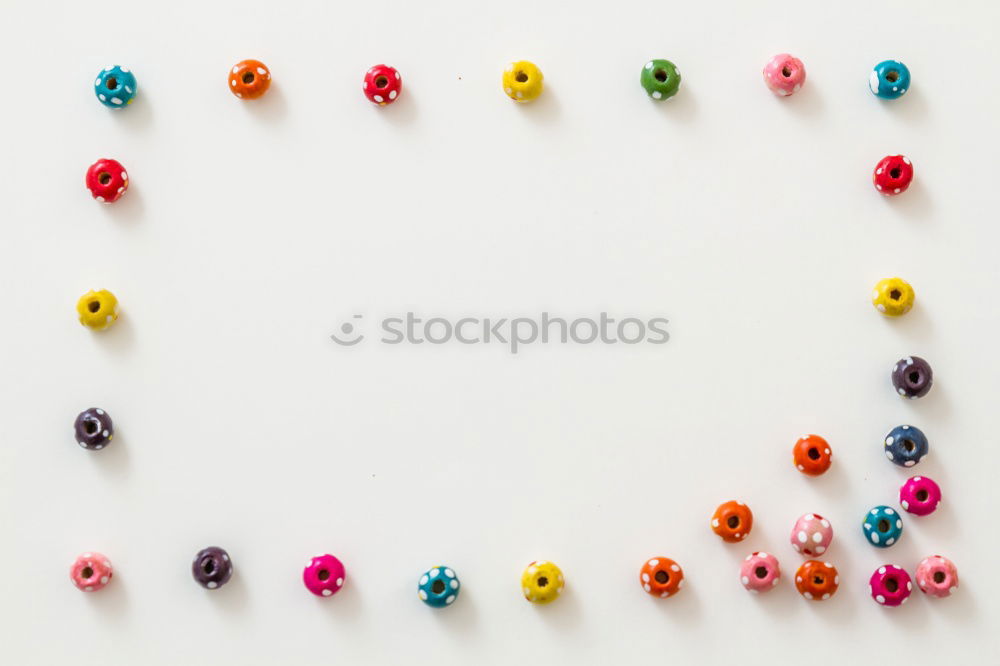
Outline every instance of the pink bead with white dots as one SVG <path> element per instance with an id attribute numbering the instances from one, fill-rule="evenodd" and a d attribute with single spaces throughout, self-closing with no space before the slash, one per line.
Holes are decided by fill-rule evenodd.
<path id="1" fill-rule="evenodd" d="M 935 555 L 923 559 L 918 565 L 915 576 L 918 585 L 923 592 L 931 596 L 942 598 L 950 596 L 957 588 L 959 584 L 957 569 L 952 561 L 940 555 Z"/>
<path id="2" fill-rule="evenodd" d="M 813 557 L 823 554 L 829 547 L 833 538 L 832 526 L 828 520 L 817 514 L 810 513 L 802 516 L 797 520 L 791 532 L 790 541 L 796 551 L 806 556 Z"/>
<path id="3" fill-rule="evenodd" d="M 912 583 L 909 574 L 899 566 L 887 564 L 878 568 L 872 575 L 869 582 L 869 588 L 872 598 L 881 605 L 892 607 L 899 606 L 907 601 L 912 591 Z"/>
<path id="4" fill-rule="evenodd" d="M 112 565 L 107 557 L 100 553 L 94 552 L 88 552 L 79 556 L 74 562 L 70 570 L 70 577 L 74 585 L 79 589 L 88 592 L 100 590 L 109 583 L 113 575 Z"/>
<path id="5" fill-rule="evenodd" d="M 764 82 L 772 92 L 779 96 L 789 96 L 800 90 L 804 84 L 806 76 L 804 65 L 800 60 L 786 53 L 782 53 L 771 58 L 763 69 Z"/>
<path id="6" fill-rule="evenodd" d="M 329 554 L 312 557 L 303 571 L 303 581 L 307 589 L 315 595 L 323 597 L 331 596 L 339 591 L 342 587 L 346 578 L 345 568 L 342 562 L 334 556 Z"/>
<path id="7" fill-rule="evenodd" d="M 902 486 L 899 493 L 900 506 L 908 512 L 920 516 L 925 516 L 935 511 L 942 498 L 942 494 L 939 485 L 927 476 L 914 476 L 907 480 Z"/>
<path id="8" fill-rule="evenodd" d="M 778 585 L 780 578 L 780 571 L 778 559 L 770 554 L 763 552 L 755 552 L 745 558 L 741 565 L 740 572 L 740 580 L 744 587 L 753 594 L 766 592 Z"/>

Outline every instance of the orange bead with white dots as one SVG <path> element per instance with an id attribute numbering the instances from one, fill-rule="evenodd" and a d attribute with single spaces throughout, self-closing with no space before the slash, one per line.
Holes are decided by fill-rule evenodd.
<path id="1" fill-rule="evenodd" d="M 821 436 L 811 434 L 800 437 L 793 447 L 793 465 L 801 472 L 809 476 L 817 476 L 823 474 L 830 468 L 832 460 L 832 450 L 827 441 Z"/>
<path id="2" fill-rule="evenodd" d="M 650 559 L 645 562 L 640 572 L 640 584 L 646 593 L 656 597 L 666 598 L 675 594 L 683 587 L 684 575 L 682 568 L 671 558 L 659 556 Z"/>

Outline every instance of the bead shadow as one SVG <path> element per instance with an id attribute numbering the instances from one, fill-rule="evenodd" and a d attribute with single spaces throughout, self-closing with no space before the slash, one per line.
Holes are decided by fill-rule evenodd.
<path id="1" fill-rule="evenodd" d="M 696 117 L 698 104 L 696 99 L 690 88 L 683 83 L 676 95 L 665 100 L 648 100 L 650 104 L 656 107 L 656 111 L 667 117 L 672 121 L 682 123 L 688 123 Z"/>
<path id="2" fill-rule="evenodd" d="M 582 617 L 580 601 L 568 585 L 556 600 L 547 604 L 541 604 L 531 603 L 532 609 L 540 616 L 550 629 L 557 632 L 570 633 L 575 631 L 579 625 Z"/>
<path id="3" fill-rule="evenodd" d="M 120 573 L 116 568 L 111 581 L 107 586 L 96 592 L 84 592 L 88 605 L 94 609 L 96 613 L 100 613 L 102 621 L 120 621 L 127 617 L 129 612 L 129 606 L 127 590 Z"/>
<path id="4" fill-rule="evenodd" d="M 535 122 L 542 123 L 552 123 L 557 121 L 561 114 L 561 106 L 557 96 L 547 84 L 541 95 L 533 101 L 526 103 L 511 102 L 511 105 L 517 107 L 515 110 L 520 112 L 526 117 Z"/>
<path id="5" fill-rule="evenodd" d="M 478 620 L 478 613 L 474 599 L 467 588 L 463 587 L 454 603 L 448 607 L 439 609 L 427 607 L 427 611 L 434 615 L 435 624 L 442 626 L 449 632 L 453 633 L 456 638 L 469 638 L 475 630 Z M 418 600 L 416 601 L 422 605 L 424 604 Z"/>
<path id="6" fill-rule="evenodd" d="M 772 95 L 777 103 L 786 108 L 788 112 L 803 119 L 814 120 L 823 115 L 824 107 L 823 98 L 818 85 L 808 85 L 808 78 L 806 84 L 795 94 L 785 97 L 781 97 L 767 91 L 765 85 L 765 92 Z"/>
<path id="7" fill-rule="evenodd" d="M 102 451 L 88 451 L 80 450 L 90 459 L 93 466 L 100 468 L 100 473 L 118 480 L 127 480 L 130 465 L 128 448 L 120 428 L 116 427 L 113 439 Z"/>
<path id="8" fill-rule="evenodd" d="M 119 200 L 111 204 L 94 204 L 101 206 L 104 210 L 105 215 L 117 222 L 132 224 L 136 223 L 142 219 L 145 210 L 145 206 L 141 189 L 131 185 Z"/>
<path id="9" fill-rule="evenodd" d="M 911 87 L 902 97 L 895 100 L 889 100 L 873 96 L 880 107 L 895 120 L 910 123 L 919 123 L 927 116 L 928 108 L 926 98 L 922 95 L 920 87 Z"/>
<path id="10" fill-rule="evenodd" d="M 850 495 L 851 478 L 844 470 L 842 465 L 838 464 L 836 451 L 834 449 L 831 467 L 821 475 L 813 477 L 800 473 L 793 469 L 801 478 L 802 485 L 816 491 L 823 496 L 825 500 L 838 500 Z M 877 450 L 880 455 L 884 460 L 884 454 Z M 875 439 L 876 445 L 879 440 Z"/>
<path id="11" fill-rule="evenodd" d="M 314 597 L 315 604 L 322 606 L 323 610 L 329 614 L 338 625 L 345 624 L 356 624 L 363 617 L 360 585 L 352 584 L 349 571 L 344 584 L 337 593 L 329 597 Z M 303 588 L 303 593 L 307 594 Z"/>
<path id="12" fill-rule="evenodd" d="M 101 331 L 89 331 L 95 340 L 96 344 L 112 353 L 119 353 L 126 352 L 134 346 L 135 338 L 134 329 L 127 313 L 123 312 L 119 317 L 108 329 Z"/>
<path id="13" fill-rule="evenodd" d="M 888 208 L 904 222 L 909 221 L 922 221 L 931 217 L 934 209 L 932 200 L 924 184 L 919 178 L 919 173 L 917 172 L 906 191 L 896 196 L 882 196 Z"/>
<path id="14" fill-rule="evenodd" d="M 697 586 L 692 584 L 689 579 L 685 578 L 683 588 L 669 598 L 663 599 L 649 595 L 637 588 L 642 595 L 648 598 L 649 603 L 657 607 L 662 614 L 670 618 L 672 623 L 684 626 L 695 626 L 701 622 L 702 612 L 702 604 L 697 591 Z"/>
<path id="15" fill-rule="evenodd" d="M 204 594 L 209 597 L 208 601 L 222 611 L 229 613 L 245 613 L 249 607 L 248 600 L 248 590 L 238 568 L 238 564 L 235 564 L 231 577 L 225 585 L 213 590 L 203 589 Z M 195 581 L 190 580 L 190 584 L 198 586 Z M 188 569 L 190 578 L 190 564 Z"/>
<path id="16" fill-rule="evenodd" d="M 273 81 L 271 85 L 263 96 L 256 99 L 242 100 L 235 98 L 233 101 L 243 106 L 246 112 L 262 122 L 271 123 L 281 122 L 287 115 L 288 107 L 287 100 L 280 85 Z"/>
<path id="17" fill-rule="evenodd" d="M 408 125 L 413 123 L 416 119 L 418 115 L 418 104 L 412 92 L 405 88 L 394 102 L 384 107 L 378 107 L 374 104 L 369 104 L 374 107 L 373 112 L 385 115 L 386 122 L 397 125 Z"/>
<path id="18" fill-rule="evenodd" d="M 126 108 L 109 111 L 118 125 L 129 131 L 147 131 L 153 124 L 153 104 L 140 87 L 139 93 Z"/>

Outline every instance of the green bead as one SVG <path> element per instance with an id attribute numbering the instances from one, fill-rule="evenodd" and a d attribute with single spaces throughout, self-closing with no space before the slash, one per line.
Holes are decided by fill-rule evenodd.
<path id="1" fill-rule="evenodd" d="M 681 82 L 681 76 L 675 65 L 670 61 L 663 59 L 656 59 L 646 63 L 641 72 L 640 83 L 652 99 L 661 100 L 666 99 L 676 94 Z"/>

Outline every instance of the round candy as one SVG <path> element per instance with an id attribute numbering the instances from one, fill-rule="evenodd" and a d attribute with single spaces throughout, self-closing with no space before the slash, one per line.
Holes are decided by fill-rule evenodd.
<path id="1" fill-rule="evenodd" d="M 384 106 L 395 101 L 400 93 L 402 86 L 401 76 L 395 68 L 382 64 L 378 64 L 367 70 L 363 83 L 363 92 L 370 101 L 380 106 Z"/>
<path id="2" fill-rule="evenodd" d="M 740 568 L 740 580 L 745 589 L 755 594 L 768 591 L 777 586 L 780 580 L 780 570 L 778 561 L 773 555 L 762 552 L 755 552 L 746 557 Z"/>
<path id="3" fill-rule="evenodd" d="M 118 200 L 128 190 L 129 182 L 128 175 L 123 166 L 117 161 L 112 159 L 102 158 L 93 163 L 86 172 L 85 181 L 86 186 L 90 191 L 94 199 L 100 202 L 109 204 Z"/>
<path id="4" fill-rule="evenodd" d="M 79 298 L 77 305 L 78 318 L 81 324 L 93 330 L 101 331 L 110 327 L 119 316 L 119 307 L 117 299 L 109 290 L 91 290 Z"/>
<path id="5" fill-rule="evenodd" d="M 126 68 L 116 65 L 106 67 L 100 72 L 95 81 L 95 93 L 100 102 L 109 108 L 120 109 L 131 103 L 137 93 L 137 86 L 135 76 Z"/>
<path id="6" fill-rule="evenodd" d="M 681 82 L 681 77 L 675 65 L 667 59 L 657 59 L 647 62 L 640 73 L 640 83 L 651 99 L 662 100 L 671 97 L 677 93 Z"/>
<path id="7" fill-rule="evenodd" d="M 741 541 L 747 537 L 752 529 L 753 517 L 749 507 L 738 501 L 728 501 L 718 506 L 711 519 L 711 526 L 714 532 L 726 542 L 733 543 Z"/>
<path id="8" fill-rule="evenodd" d="M 920 516 L 925 516 L 935 511 L 942 497 L 941 490 L 937 483 L 928 477 L 922 476 L 914 476 L 907 480 L 900 489 L 900 506 L 908 512 Z"/>
<path id="9" fill-rule="evenodd" d="M 887 564 L 878 568 L 872 575 L 869 582 L 869 590 L 872 597 L 876 602 L 882 605 L 892 607 L 898 606 L 906 602 L 912 592 L 912 583 L 909 574 L 903 569 L 895 565 Z"/>
<path id="10" fill-rule="evenodd" d="M 541 604 L 548 603 L 557 599 L 564 587 L 564 578 L 562 572 L 555 564 L 545 561 L 534 561 L 524 570 L 521 580 L 522 591 L 526 599 L 531 602 Z"/>
<path id="11" fill-rule="evenodd" d="M 789 96 L 796 92 L 804 85 L 806 74 L 803 62 L 787 53 L 782 53 L 771 58 L 763 69 L 764 82 L 771 91 L 780 97 Z"/>
<path id="12" fill-rule="evenodd" d="M 240 99 L 255 99 L 265 95 L 271 83 L 271 76 L 267 67 L 258 60 L 248 59 L 240 62 L 232 67 L 228 76 L 230 91 Z"/>
<path id="13" fill-rule="evenodd" d="M 897 60 L 886 60 L 876 64 L 870 75 L 869 82 L 869 89 L 877 96 L 884 99 L 897 99 L 907 92 L 910 86 L 910 73 L 907 67 L 901 62 Z"/>
<path id="14" fill-rule="evenodd" d="M 891 377 L 894 388 L 902 396 L 909 399 L 914 399 L 922 397 L 928 393 L 931 388 L 933 380 L 933 373 L 929 364 L 922 358 L 915 356 L 910 356 L 897 361 L 894 366 Z"/>
<path id="15" fill-rule="evenodd" d="M 346 575 L 344 566 L 340 560 L 334 556 L 329 554 L 311 557 L 303 571 L 303 582 L 307 589 L 316 596 L 326 597 L 331 596 L 341 589 L 345 581 Z"/>
<path id="16" fill-rule="evenodd" d="M 665 598 L 673 595 L 683 587 L 684 574 L 680 566 L 670 558 L 659 556 L 646 561 L 641 569 L 639 578 L 641 586 L 649 594 L 656 597 Z"/>
<path id="17" fill-rule="evenodd" d="M 914 170 L 912 164 L 908 158 L 902 155 L 885 156 L 877 164 L 873 172 L 873 184 L 880 193 L 887 196 L 893 196 L 903 193 L 909 186 L 913 178 Z"/>
<path id="18" fill-rule="evenodd" d="M 109 415 L 103 410 L 99 408 L 89 408 L 78 415 L 74 423 L 75 438 L 78 444 L 82 447 L 89 450 L 101 450 L 112 441 L 114 433 L 113 423 Z"/>
<path id="19" fill-rule="evenodd" d="M 797 440 L 793 448 L 793 463 L 800 472 L 810 476 L 819 476 L 828 470 L 832 461 L 832 454 L 830 446 L 825 439 L 817 435 L 805 435 Z"/>
<path id="20" fill-rule="evenodd" d="M 895 464 L 904 467 L 911 467 L 917 464 L 929 451 L 929 444 L 927 438 L 921 430 L 913 426 L 907 425 L 896 426 L 886 437 L 884 443 L 886 457 Z"/>
<path id="21" fill-rule="evenodd" d="M 829 547 L 833 538 L 833 531 L 830 522 L 818 514 L 810 513 L 802 516 L 797 520 L 793 527 L 790 538 L 791 544 L 796 551 L 811 557 L 823 554 Z"/>
<path id="22" fill-rule="evenodd" d="M 898 513 L 889 506 L 880 505 L 873 508 L 867 513 L 863 522 L 863 532 L 870 543 L 880 548 L 884 548 L 894 545 L 899 539 L 903 531 L 903 523 Z"/>
<path id="23" fill-rule="evenodd" d="M 543 92 L 543 75 L 536 65 L 528 61 L 518 61 L 509 64 L 505 69 L 502 76 L 502 85 L 505 92 L 510 98 L 518 102 L 528 102 L 535 99 Z"/>
<path id="24" fill-rule="evenodd" d="M 872 304 L 880 312 L 889 316 L 900 316 L 909 312 L 915 302 L 915 293 L 910 284 L 898 277 L 881 279 L 875 286 L 872 295 Z"/>
<path id="25" fill-rule="evenodd" d="M 444 566 L 438 566 L 429 570 L 422 575 L 418 583 L 418 597 L 429 606 L 437 608 L 447 607 L 455 601 L 460 591 L 461 586 L 458 577 L 452 569 Z"/>
<path id="26" fill-rule="evenodd" d="M 935 555 L 922 559 L 917 568 L 915 578 L 920 589 L 928 595 L 941 598 L 949 596 L 955 591 L 959 584 L 957 569 L 949 559 L 939 555 Z"/>
<path id="27" fill-rule="evenodd" d="M 815 601 L 825 601 L 835 594 L 839 586 L 839 575 L 837 569 L 831 563 L 814 560 L 807 560 L 798 568 L 795 579 L 796 589 L 805 599 Z"/>
<path id="28" fill-rule="evenodd" d="M 74 585 L 79 589 L 87 592 L 99 590 L 106 586 L 113 576 L 112 566 L 108 558 L 101 553 L 93 552 L 88 552 L 81 555 L 75 560 L 70 569 L 70 577 Z"/>
<path id="29" fill-rule="evenodd" d="M 192 573 L 195 581 L 205 588 L 210 590 L 219 588 L 229 581 L 233 571 L 233 564 L 227 552 L 221 548 L 215 547 L 208 547 L 198 552 L 192 564 Z"/>

